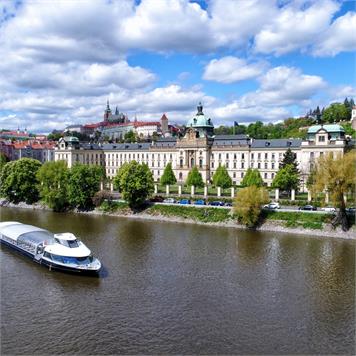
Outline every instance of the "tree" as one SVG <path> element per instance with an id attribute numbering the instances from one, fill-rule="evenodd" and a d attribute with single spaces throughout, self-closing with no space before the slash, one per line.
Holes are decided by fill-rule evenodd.
<path id="1" fill-rule="evenodd" d="M 213 183 L 216 187 L 220 187 L 223 189 L 230 188 L 232 185 L 232 180 L 227 171 L 226 167 L 224 166 L 219 165 L 213 176 Z"/>
<path id="2" fill-rule="evenodd" d="M 0 152 L 0 174 L 2 169 L 8 161 L 8 159 L 4 153 Z"/>
<path id="3" fill-rule="evenodd" d="M 148 196 L 153 192 L 153 188 L 154 182 L 153 178 L 152 173 L 149 168 L 146 164 L 140 164 L 134 160 L 129 163 L 122 165 L 114 179 L 114 186 L 118 189 L 122 196 L 129 204 L 130 208 L 134 209 L 138 208 L 143 205 Z"/>
<path id="4" fill-rule="evenodd" d="M 334 103 L 324 110 L 323 119 L 326 122 L 330 123 L 342 121 L 349 121 L 351 117 L 351 113 L 345 105 L 340 103 Z"/>
<path id="5" fill-rule="evenodd" d="M 170 163 L 168 163 L 165 168 L 162 176 L 160 180 L 160 183 L 163 185 L 168 185 L 175 184 L 176 182 L 176 178 L 172 169 L 172 164 Z"/>
<path id="6" fill-rule="evenodd" d="M 296 153 L 292 152 L 290 148 L 288 148 L 285 153 L 284 153 L 282 162 L 280 164 L 279 168 L 283 168 L 287 166 L 288 165 L 292 165 L 294 169 L 294 170 L 297 174 L 299 173 L 298 166 L 297 157 Z"/>
<path id="7" fill-rule="evenodd" d="M 262 187 L 264 183 L 262 178 L 258 169 L 256 169 L 248 168 L 248 169 L 241 183 L 242 186 L 245 187 L 254 186 L 258 187 Z"/>
<path id="8" fill-rule="evenodd" d="M 186 185 L 191 186 L 199 187 L 203 187 L 204 185 L 204 184 L 201 173 L 198 170 L 196 166 L 194 166 L 190 172 L 189 171 L 188 176 L 186 181 Z"/>
<path id="9" fill-rule="evenodd" d="M 39 194 L 37 186 L 38 181 L 36 175 L 42 164 L 37 160 L 28 158 L 23 158 L 16 161 L 13 161 L 6 163 L 1 171 L 0 180 L 0 194 L 12 202 L 17 203 L 23 201 L 30 205 L 39 200 Z"/>
<path id="10" fill-rule="evenodd" d="M 105 172 L 103 167 L 94 165 L 86 165 L 77 163 L 70 170 L 68 182 L 68 199 L 69 203 L 73 208 L 77 208 L 83 210 L 88 210 L 93 208 L 94 206 L 92 198 L 94 197 L 95 193 L 100 190 L 100 185 L 101 181 L 105 178 Z"/>
<path id="11" fill-rule="evenodd" d="M 49 207 L 55 211 L 63 211 L 67 209 L 69 205 L 68 198 L 68 187 L 69 169 L 68 169 L 65 161 L 52 161 L 44 163 L 37 173 L 37 178 L 39 183 L 38 188 L 40 195 L 43 200 Z"/>
<path id="12" fill-rule="evenodd" d="M 344 197 L 349 191 L 354 191 L 356 182 L 355 174 L 356 168 L 356 151 L 352 151 L 344 155 L 339 154 L 335 155 L 331 154 L 323 155 L 318 159 L 315 170 L 315 180 L 312 188 L 313 192 L 323 192 L 325 189 L 329 194 L 331 200 L 336 208 L 339 208 L 338 212 L 332 223 L 335 227 L 340 223 L 344 232 L 349 228 Z"/>
<path id="13" fill-rule="evenodd" d="M 299 174 L 295 171 L 295 167 L 291 164 L 287 164 L 285 167 L 280 169 L 277 173 L 272 183 L 272 187 L 281 189 L 281 190 L 290 192 L 293 189 L 297 190 L 299 187 Z"/>
<path id="14" fill-rule="evenodd" d="M 124 138 L 125 142 L 127 143 L 131 143 L 136 142 L 136 137 L 135 133 L 131 130 L 129 132 L 125 133 Z"/>
<path id="15" fill-rule="evenodd" d="M 254 185 L 247 187 L 240 190 L 237 193 L 234 204 L 234 211 L 238 218 L 240 222 L 247 226 L 251 228 L 256 226 L 261 214 L 262 208 L 260 207 L 264 204 L 268 203 L 269 199 L 268 193 L 265 188 L 260 188 Z"/>

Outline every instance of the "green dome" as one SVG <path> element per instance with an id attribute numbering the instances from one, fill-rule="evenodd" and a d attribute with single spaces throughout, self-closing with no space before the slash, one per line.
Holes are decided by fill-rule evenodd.
<path id="1" fill-rule="evenodd" d="M 200 102 L 199 105 L 197 107 L 198 110 L 196 115 L 188 121 L 186 125 L 187 127 L 200 128 L 214 128 L 213 124 L 210 118 L 207 118 L 204 114 L 202 110 L 203 110 L 203 107 Z"/>

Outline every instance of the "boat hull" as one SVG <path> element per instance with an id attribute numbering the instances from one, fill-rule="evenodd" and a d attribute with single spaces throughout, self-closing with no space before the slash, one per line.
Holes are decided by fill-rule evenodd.
<path id="1" fill-rule="evenodd" d="M 44 259 L 37 260 L 34 258 L 34 254 L 31 253 L 21 248 L 2 239 L 0 239 L 1 244 L 4 245 L 10 249 L 15 251 L 25 256 L 30 258 L 35 262 L 42 265 L 47 267 L 51 270 L 61 271 L 62 272 L 74 274 L 88 275 L 97 276 L 99 275 L 100 270 L 77 269 L 78 268 L 69 267 L 56 264 L 52 262 L 50 262 Z"/>

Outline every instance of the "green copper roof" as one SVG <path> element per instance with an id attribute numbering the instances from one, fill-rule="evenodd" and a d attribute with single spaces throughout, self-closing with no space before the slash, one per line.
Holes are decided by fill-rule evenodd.
<path id="1" fill-rule="evenodd" d="M 212 128 L 214 127 L 212 122 L 210 118 L 205 117 L 205 116 L 202 110 L 203 110 L 203 107 L 200 102 L 199 105 L 197 107 L 197 114 L 187 122 L 186 126 L 189 127 L 200 128 L 198 127 L 205 128 Z"/>
<path id="2" fill-rule="evenodd" d="M 308 130 L 308 134 L 312 133 L 316 133 L 322 128 L 326 130 L 328 132 L 344 132 L 344 128 L 341 126 L 337 124 L 332 124 L 328 125 L 317 125 L 311 126 Z"/>

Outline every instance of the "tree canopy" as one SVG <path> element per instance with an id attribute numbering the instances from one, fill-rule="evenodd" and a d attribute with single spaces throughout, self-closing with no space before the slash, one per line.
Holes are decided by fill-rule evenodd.
<path id="1" fill-rule="evenodd" d="M 165 168 L 160 180 L 160 183 L 163 185 L 170 185 L 175 184 L 177 180 L 172 169 L 172 164 L 170 163 L 168 163 Z"/>
<path id="2" fill-rule="evenodd" d="M 262 209 L 261 205 L 268 203 L 269 197 L 267 190 L 264 188 L 258 187 L 255 185 L 253 185 L 242 189 L 238 191 L 234 203 L 234 211 L 238 218 L 240 222 L 249 227 L 254 227 L 258 222 Z"/>
<path id="3" fill-rule="evenodd" d="M 213 181 L 214 186 L 224 188 L 222 189 L 230 188 L 232 185 L 232 180 L 227 171 L 226 167 L 224 166 L 219 165 L 219 166 L 215 172 L 212 179 Z"/>
<path id="4" fill-rule="evenodd" d="M 298 190 L 299 186 L 299 175 L 297 171 L 296 173 L 295 167 L 291 164 L 287 164 L 282 168 L 278 171 L 272 183 L 272 187 L 281 189 L 281 190 L 290 192 L 293 189 Z"/>
<path id="5" fill-rule="evenodd" d="M 103 167 L 94 165 L 86 165 L 78 163 L 73 166 L 70 171 L 68 182 L 68 199 L 69 203 L 73 208 L 77 208 L 83 210 L 93 209 L 94 205 L 92 199 L 96 192 L 100 191 L 100 185 L 101 181 L 105 178 L 105 172 Z"/>
<path id="6" fill-rule="evenodd" d="M 291 148 L 288 148 L 285 153 L 284 153 L 282 162 L 281 163 L 279 168 L 283 168 L 287 166 L 288 165 L 292 165 L 296 173 L 299 173 L 298 166 L 297 157 L 296 153 L 292 152 Z"/>
<path id="7" fill-rule="evenodd" d="M 334 155 L 330 153 L 322 156 L 318 159 L 315 169 L 315 175 L 313 184 L 311 188 L 313 193 L 327 191 L 335 207 L 339 208 L 338 214 L 333 221 L 333 225 L 341 224 L 344 231 L 348 230 L 348 222 L 346 212 L 346 206 L 344 198 L 344 195 L 350 191 L 355 192 L 356 176 L 355 177 L 356 165 L 356 152 L 354 151 L 349 152 L 344 155 L 338 154 Z"/>
<path id="8" fill-rule="evenodd" d="M 37 173 L 41 166 L 41 164 L 38 160 L 27 158 L 23 158 L 18 160 L 6 163 L 1 171 L 0 180 L 0 194 L 12 202 L 17 203 L 24 201 L 28 204 L 31 204 L 39 200 Z"/>
<path id="9" fill-rule="evenodd" d="M 187 180 L 186 181 L 186 185 L 191 186 L 199 187 L 203 187 L 204 185 L 204 184 L 201 173 L 198 170 L 196 166 L 194 166 L 188 174 Z"/>
<path id="10" fill-rule="evenodd" d="M 68 169 L 65 161 L 52 161 L 44 163 L 37 173 L 38 185 L 39 192 L 42 199 L 49 207 L 55 211 L 63 211 L 67 209 L 69 204 L 68 199 L 68 187 L 69 169 Z"/>
<path id="11" fill-rule="evenodd" d="M 256 169 L 248 168 L 248 169 L 241 183 L 242 186 L 245 187 L 254 186 L 258 187 L 262 187 L 264 184 L 263 180 L 258 169 Z"/>
<path id="12" fill-rule="evenodd" d="M 342 121 L 346 121 L 350 120 L 351 116 L 351 112 L 348 107 L 345 106 L 344 103 L 334 103 L 324 110 L 322 118 L 324 122 L 330 123 Z"/>
<path id="13" fill-rule="evenodd" d="M 118 189 L 122 196 L 128 203 L 131 208 L 138 208 L 143 205 L 145 201 L 148 197 L 153 191 L 154 182 L 153 178 L 152 173 L 149 168 L 146 164 L 140 164 L 134 160 L 129 163 L 122 165 L 114 179 L 114 185 L 116 189 Z"/>

